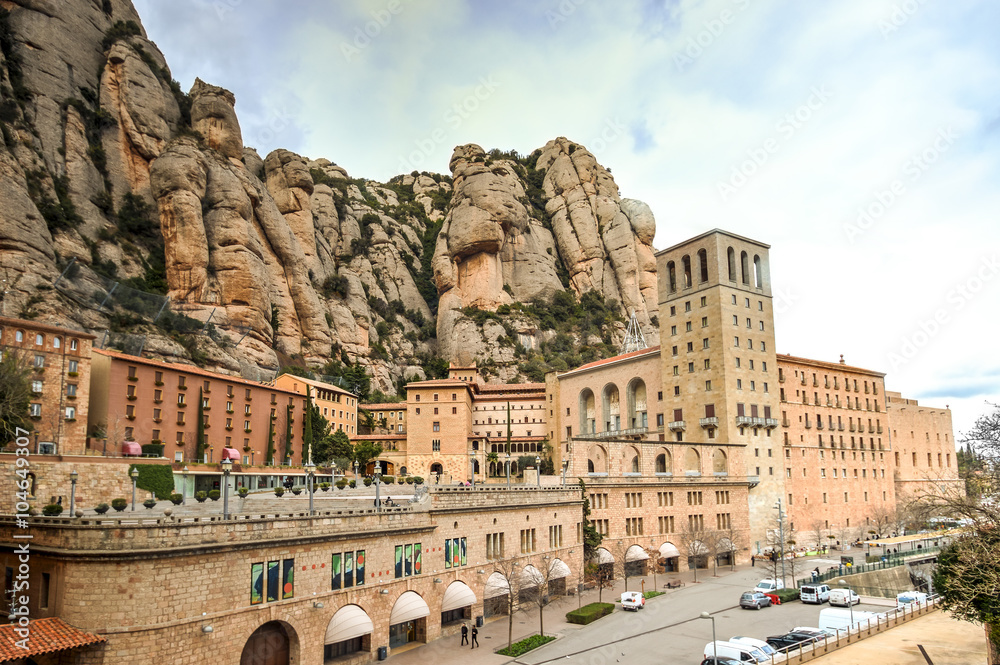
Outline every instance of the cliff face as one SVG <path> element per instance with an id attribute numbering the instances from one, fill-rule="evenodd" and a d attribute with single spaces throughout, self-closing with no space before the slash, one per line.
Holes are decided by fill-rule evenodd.
<path id="1" fill-rule="evenodd" d="M 188 357 L 219 369 L 276 368 L 289 362 L 320 366 L 332 359 L 362 365 L 382 390 L 423 374 L 430 358 L 498 363 L 497 378 L 514 379 L 521 376 L 512 332 L 529 348 L 540 337 L 535 319 L 510 305 L 548 301 L 568 287 L 578 294 L 595 291 L 623 314 L 634 309 L 649 338 L 655 338 L 655 266 L 652 255 L 653 217 L 645 204 L 620 198 L 613 178 L 585 148 L 560 137 L 526 157 L 466 145 L 455 148 L 449 176 L 413 173 L 385 183 L 354 179 L 334 163 L 277 150 L 263 158 L 243 143 L 233 93 L 198 80 L 186 95 L 172 78 L 163 55 L 145 36 L 135 10 L 127 0 L 14 1 L 0 17 L 0 127 L 0 266 L 5 280 L 4 313 L 101 332 L 143 334 L 146 353 Z M 124 292 L 151 304 L 147 310 L 115 299 Z M 470 311 L 502 312 L 485 323 Z M 164 324 L 163 309 L 188 324 Z M 608 333 L 610 343 L 622 332 L 620 324 Z"/>

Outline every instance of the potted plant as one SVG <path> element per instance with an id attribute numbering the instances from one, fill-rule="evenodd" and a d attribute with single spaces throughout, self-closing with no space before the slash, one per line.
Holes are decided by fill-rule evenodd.
<path id="1" fill-rule="evenodd" d="M 414 477 L 412 476 L 407 476 L 405 480 L 405 484 L 412 485 L 414 481 Z"/>
<path id="2" fill-rule="evenodd" d="M 348 485 L 348 481 L 346 479 L 342 478 L 338 480 L 337 480 L 335 484 L 338 490 L 343 490 Z"/>
<path id="3" fill-rule="evenodd" d="M 43 507 L 43 516 L 58 516 L 62 513 L 63 509 L 61 505 L 54 503 L 47 505 Z"/>
<path id="4" fill-rule="evenodd" d="M 118 512 L 123 512 L 128 505 L 127 499 L 123 498 L 117 498 L 112 500 L 111 506 Z"/>
<path id="5" fill-rule="evenodd" d="M 332 485 L 328 482 L 324 482 L 320 483 L 320 489 L 325 492 L 329 490 L 331 486 Z"/>
<path id="6" fill-rule="evenodd" d="M 214 489 L 208 492 L 208 498 L 214 501 L 218 501 L 221 496 L 220 490 Z"/>
<path id="7" fill-rule="evenodd" d="M 352 479 L 349 482 L 349 487 L 352 488 L 352 489 L 356 487 L 356 480 Z"/>
<path id="8" fill-rule="evenodd" d="M 363 479 L 363 483 L 365 487 L 369 487 L 372 485 L 373 481 L 371 477 L 366 477 Z"/>
<path id="9" fill-rule="evenodd" d="M 94 509 L 95 513 L 102 515 L 108 512 L 110 508 L 109 504 L 105 503 L 99 503 Z"/>
<path id="10" fill-rule="evenodd" d="M 208 499 L 208 495 L 205 491 L 200 491 L 195 493 L 195 498 L 199 503 L 203 503 Z"/>
<path id="11" fill-rule="evenodd" d="M 184 498 L 182 494 L 178 493 L 172 493 L 170 496 L 170 501 L 175 505 L 181 505 Z"/>
<path id="12" fill-rule="evenodd" d="M 385 475 L 387 476 L 382 476 L 381 481 L 384 484 L 390 485 L 395 483 L 395 477 L 390 475 Z"/>
<path id="13" fill-rule="evenodd" d="M 418 476 L 413 476 L 413 481 L 415 485 L 419 485 L 423 484 L 424 480 L 422 477 Z"/>
<path id="14" fill-rule="evenodd" d="M 296 487 L 292 488 L 292 492 L 295 496 L 300 495 L 302 491 L 301 487 Z"/>
<path id="15" fill-rule="evenodd" d="M 283 496 L 284 492 L 285 491 L 283 487 L 279 486 L 278 486 L 274 488 L 274 494 L 278 497 L 279 497 Z"/>
<path id="16" fill-rule="evenodd" d="M 240 487 L 237 491 L 238 495 L 242 498 L 246 498 L 249 493 L 249 489 L 245 487 Z"/>
<path id="17" fill-rule="evenodd" d="M 143 503 L 144 506 L 148 509 L 152 509 L 157 504 L 156 500 L 152 498 L 147 498 Z"/>

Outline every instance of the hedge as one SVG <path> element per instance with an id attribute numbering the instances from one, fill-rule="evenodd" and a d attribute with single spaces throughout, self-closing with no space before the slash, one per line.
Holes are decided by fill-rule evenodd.
<path id="1" fill-rule="evenodd" d="M 516 657 L 557 639 L 553 636 L 533 635 L 529 637 L 514 643 L 509 646 L 495 652 L 501 655 L 512 657 Z"/>
<path id="2" fill-rule="evenodd" d="M 141 447 L 141 451 L 144 456 L 148 456 L 163 457 L 164 444 L 143 444 Z"/>
<path id="3" fill-rule="evenodd" d="M 586 625 L 608 614 L 612 613 L 615 607 L 613 603 L 592 603 L 566 614 L 566 618 L 569 623 L 582 625 Z"/>
<path id="4" fill-rule="evenodd" d="M 171 466 L 166 464 L 131 464 L 128 471 L 129 479 L 133 469 L 138 469 L 139 473 L 136 484 L 138 488 L 154 492 L 157 499 L 168 500 L 174 492 L 174 485 L 173 472 Z"/>
<path id="5" fill-rule="evenodd" d="M 781 603 L 784 603 L 799 600 L 800 596 L 800 591 L 796 588 L 787 588 L 783 589 L 779 589 L 773 592 L 779 599 Z"/>

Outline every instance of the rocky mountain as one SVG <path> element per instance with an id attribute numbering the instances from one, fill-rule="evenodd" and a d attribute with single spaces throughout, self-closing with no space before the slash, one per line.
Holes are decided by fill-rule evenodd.
<path id="1" fill-rule="evenodd" d="M 28 317 L 96 332 L 102 344 L 125 347 L 136 338 L 144 354 L 184 359 L 225 371 L 266 375 L 286 365 L 304 365 L 335 374 L 364 369 L 379 390 L 392 391 L 403 381 L 440 371 L 447 361 L 478 362 L 497 380 L 518 380 L 552 365 L 551 342 L 582 358 L 609 354 L 623 333 L 626 313 L 634 310 L 649 339 L 656 340 L 656 276 L 652 245 L 655 223 L 645 203 L 621 198 L 613 178 L 583 146 L 560 137 L 526 156 L 468 145 L 455 148 L 448 175 L 413 172 L 383 183 L 353 178 L 336 163 L 277 149 L 263 158 L 243 142 L 233 93 L 198 79 L 186 94 L 172 77 L 161 51 L 147 38 L 134 7 L 126 0 L 7 0 L 0 11 L 0 259 L 4 315 Z M 545 313 L 557 297 L 587 324 L 570 328 Z"/>

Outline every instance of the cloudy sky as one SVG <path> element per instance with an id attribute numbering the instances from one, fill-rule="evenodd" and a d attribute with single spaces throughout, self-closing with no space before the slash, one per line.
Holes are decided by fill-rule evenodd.
<path id="1" fill-rule="evenodd" d="M 965 0 L 842 0 L 832 3 L 750 0 L 636 0 L 611 3 L 594 0 L 296 0 L 134 0 L 149 35 L 163 50 L 175 76 L 187 89 L 196 76 L 234 91 L 245 143 L 265 154 L 276 147 L 330 159 L 356 176 L 382 180 L 414 169 L 445 172 L 453 146 L 469 142 L 528 153 L 557 135 L 585 144 L 613 173 L 623 196 L 647 201 L 656 215 L 658 250 L 717 226 L 771 244 L 771 270 L 776 299 L 778 352 L 874 368 L 887 373 L 887 387 L 931 405 L 952 406 L 956 433 L 967 430 L 989 401 L 1000 404 L 1000 355 L 996 347 L 1000 300 L 1000 3 Z"/>

